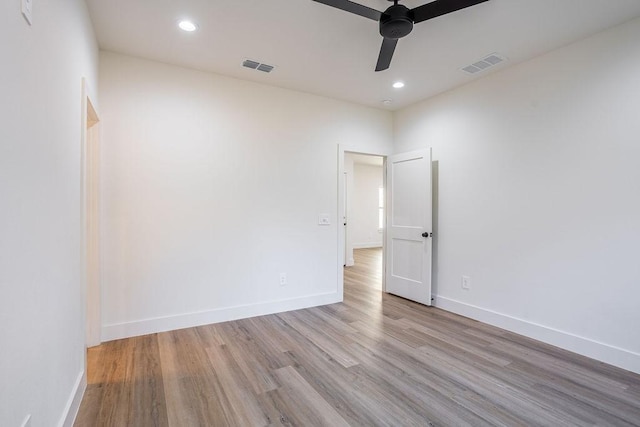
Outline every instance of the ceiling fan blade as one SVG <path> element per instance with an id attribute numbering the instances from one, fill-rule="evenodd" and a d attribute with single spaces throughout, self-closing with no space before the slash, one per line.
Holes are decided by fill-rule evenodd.
<path id="1" fill-rule="evenodd" d="M 376 10 L 360 4 L 352 2 L 348 0 L 312 0 L 314 1 L 362 16 L 376 21 L 380 20 L 382 12 Z"/>
<path id="2" fill-rule="evenodd" d="M 414 16 L 414 23 L 417 23 L 460 10 L 489 0 L 436 0 L 434 1 L 417 7 L 411 10 Z"/>
<path id="3" fill-rule="evenodd" d="M 378 60 L 375 71 L 382 71 L 388 69 L 390 65 L 398 40 L 394 39 L 384 38 L 380 51 Z"/>

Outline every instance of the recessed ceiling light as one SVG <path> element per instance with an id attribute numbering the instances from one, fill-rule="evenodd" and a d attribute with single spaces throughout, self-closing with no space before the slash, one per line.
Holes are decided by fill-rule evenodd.
<path id="1" fill-rule="evenodd" d="M 187 20 L 183 20 L 178 23 L 179 28 L 187 32 L 192 32 L 197 30 L 197 25 L 191 21 Z"/>
<path id="2" fill-rule="evenodd" d="M 393 87 L 397 89 L 403 88 L 406 85 L 402 82 L 400 81 L 396 81 L 398 82 L 393 83 Z"/>

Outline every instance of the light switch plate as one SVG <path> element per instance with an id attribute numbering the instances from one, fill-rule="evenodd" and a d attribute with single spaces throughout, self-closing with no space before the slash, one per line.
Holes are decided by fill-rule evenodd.
<path id="1" fill-rule="evenodd" d="M 29 25 L 32 25 L 32 16 L 33 0 L 21 0 L 21 8 L 22 14 L 25 19 Z"/>
<path id="2" fill-rule="evenodd" d="M 330 225 L 330 218 L 329 214 L 319 214 L 318 219 L 318 224 L 321 225 Z"/>

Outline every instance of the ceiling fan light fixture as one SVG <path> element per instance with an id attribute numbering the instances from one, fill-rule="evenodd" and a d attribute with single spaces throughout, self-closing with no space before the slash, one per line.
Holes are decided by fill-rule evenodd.
<path id="1" fill-rule="evenodd" d="M 392 84 L 393 88 L 398 89 L 403 88 L 405 85 L 405 83 L 401 81 L 397 81 Z"/>
<path id="2" fill-rule="evenodd" d="M 350 0 L 313 0 L 320 3 L 379 22 L 379 30 L 383 40 L 375 70 L 377 72 L 387 70 L 390 65 L 398 40 L 408 35 L 412 30 L 415 24 L 445 15 L 485 2 L 490 0 L 431 0 L 426 3 L 411 9 L 398 3 L 399 0 L 389 0 L 394 4 L 382 12 Z"/>
<path id="3" fill-rule="evenodd" d="M 198 26 L 193 22 L 189 20 L 182 20 L 178 22 L 178 27 L 182 30 L 186 32 L 193 32 L 197 30 Z"/>
<path id="4" fill-rule="evenodd" d="M 381 16 L 379 23 L 379 32 L 384 38 L 399 39 L 411 33 L 413 26 L 413 17 L 411 11 L 406 6 L 397 4 L 397 1 L 393 6 L 389 7 Z"/>

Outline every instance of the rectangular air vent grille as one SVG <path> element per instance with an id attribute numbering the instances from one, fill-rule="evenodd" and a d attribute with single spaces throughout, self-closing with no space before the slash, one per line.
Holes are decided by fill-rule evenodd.
<path id="1" fill-rule="evenodd" d="M 248 68 L 255 69 L 260 65 L 260 63 L 250 60 L 246 60 L 243 62 L 243 66 Z"/>
<path id="2" fill-rule="evenodd" d="M 264 72 L 269 73 L 274 69 L 274 66 L 273 66 L 248 59 L 243 61 L 242 65 L 245 67 Z"/>
<path id="3" fill-rule="evenodd" d="M 495 66 L 507 60 L 507 58 L 496 53 L 494 53 L 461 69 L 463 71 L 469 74 L 476 74 L 483 71 Z"/>
<path id="4" fill-rule="evenodd" d="M 260 64 L 257 68 L 257 70 L 269 73 L 270 72 L 272 71 L 274 67 L 269 65 L 264 64 Z"/>

